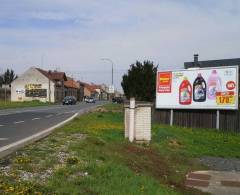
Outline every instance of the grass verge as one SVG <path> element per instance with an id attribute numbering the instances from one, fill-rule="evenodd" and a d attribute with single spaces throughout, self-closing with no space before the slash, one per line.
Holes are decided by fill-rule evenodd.
<path id="1" fill-rule="evenodd" d="M 75 119 L 64 127 L 57 130 L 47 138 L 29 146 L 6 158 L 0 160 L 0 194 L 122 194 L 204 194 L 196 190 L 184 188 L 184 179 L 187 172 L 192 170 L 205 169 L 198 162 L 196 158 L 203 156 L 239 157 L 238 151 L 240 140 L 239 135 L 229 134 L 223 134 L 212 130 L 188 129 L 158 125 L 154 125 L 153 130 L 153 139 L 150 145 L 144 145 L 132 144 L 123 138 L 123 117 L 122 108 L 118 105 L 107 105 L 95 111 Z"/>

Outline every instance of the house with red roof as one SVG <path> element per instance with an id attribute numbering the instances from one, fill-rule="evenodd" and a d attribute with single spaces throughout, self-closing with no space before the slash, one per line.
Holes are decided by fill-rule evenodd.
<path id="1" fill-rule="evenodd" d="M 97 100 L 108 100 L 109 95 L 108 94 L 104 87 L 102 86 L 104 85 L 97 85 L 92 83 L 90 84 L 85 82 L 79 81 L 78 82 L 80 85 L 80 89 L 82 92 L 82 96 L 80 97 L 84 97 L 81 99 L 85 100 L 83 99 L 87 97 L 92 97 L 96 99 Z"/>
<path id="2" fill-rule="evenodd" d="M 65 96 L 66 94 L 65 82 L 67 82 L 67 77 L 65 73 L 64 72 L 54 71 L 48 71 L 38 68 L 34 67 L 31 67 L 25 72 L 21 75 L 15 80 L 11 83 L 11 101 L 27 101 L 38 100 L 42 102 L 61 102 Z"/>
<path id="3" fill-rule="evenodd" d="M 72 96 L 76 97 L 77 100 L 80 101 L 80 84 L 73 79 L 74 78 L 67 77 L 67 81 L 64 81 L 65 92 L 65 96 Z"/>

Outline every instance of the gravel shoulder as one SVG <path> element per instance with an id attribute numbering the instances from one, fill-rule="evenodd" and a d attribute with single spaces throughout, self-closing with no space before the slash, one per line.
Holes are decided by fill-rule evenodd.
<path id="1" fill-rule="evenodd" d="M 200 163 L 212 170 L 221 171 L 240 171 L 240 159 L 233 158 L 227 159 L 228 158 L 214 157 L 203 157 L 199 159 Z"/>

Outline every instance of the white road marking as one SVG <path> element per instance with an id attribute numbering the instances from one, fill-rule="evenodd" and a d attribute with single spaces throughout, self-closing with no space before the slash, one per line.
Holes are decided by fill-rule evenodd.
<path id="1" fill-rule="evenodd" d="M 65 112 L 65 114 L 68 114 L 72 112 L 70 112 Z"/>
<path id="2" fill-rule="evenodd" d="M 33 118 L 32 120 L 34 121 L 35 120 L 40 120 L 40 118 Z"/>
<path id="3" fill-rule="evenodd" d="M 0 127 L 3 127 L 5 125 L 0 125 Z"/>
<path id="4" fill-rule="evenodd" d="M 54 115 L 48 115 L 44 117 L 49 118 L 53 116 Z"/>
<path id="5" fill-rule="evenodd" d="M 13 123 L 15 124 L 24 123 L 26 121 L 17 121 L 15 122 Z"/>
<path id="6" fill-rule="evenodd" d="M 53 106 L 55 105 L 51 106 L 43 106 L 48 108 L 29 109 L 24 109 L 24 108 L 20 110 L 16 111 L 13 111 L 16 109 L 10 109 L 3 112 L 5 113 L 0 112 L 0 116 L 4 116 L 18 113 L 33 112 L 45 111 L 52 110 L 56 109 L 56 110 L 60 109 L 64 109 L 67 107 L 60 105 Z M 76 105 L 78 106 L 85 105 L 84 103 L 80 103 L 78 104 Z M 101 104 L 96 105 L 99 106 L 103 104 Z M 81 107 L 80 109 L 82 109 Z"/>
<path id="7" fill-rule="evenodd" d="M 4 141 L 8 140 L 8 138 L 0 138 L 0 141 Z"/>

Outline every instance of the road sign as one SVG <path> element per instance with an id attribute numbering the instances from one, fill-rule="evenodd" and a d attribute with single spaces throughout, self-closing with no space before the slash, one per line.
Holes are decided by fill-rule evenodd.
<path id="1" fill-rule="evenodd" d="M 114 93 L 115 91 L 114 87 L 115 86 L 111 85 L 109 87 L 109 91 L 108 89 L 109 93 Z"/>

